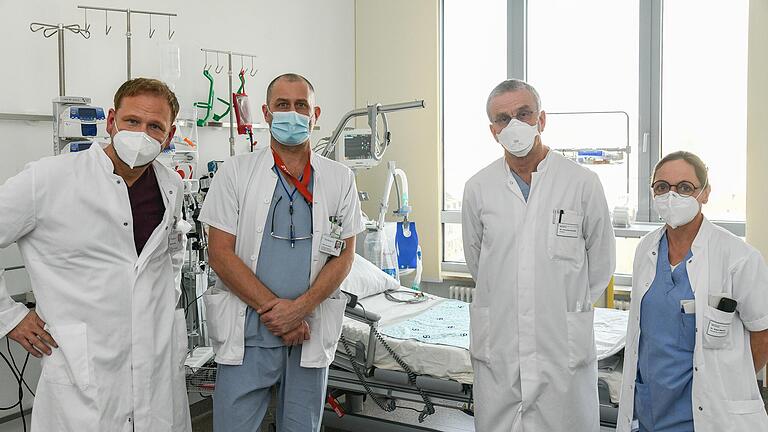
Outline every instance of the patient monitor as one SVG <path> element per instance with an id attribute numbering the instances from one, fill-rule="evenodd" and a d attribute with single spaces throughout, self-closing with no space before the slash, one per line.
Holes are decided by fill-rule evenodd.
<path id="1" fill-rule="evenodd" d="M 379 164 L 380 159 L 377 159 L 376 148 L 376 144 L 372 135 L 371 129 L 354 129 L 343 131 L 340 138 L 340 142 L 336 150 L 336 160 L 354 170 L 371 168 Z"/>

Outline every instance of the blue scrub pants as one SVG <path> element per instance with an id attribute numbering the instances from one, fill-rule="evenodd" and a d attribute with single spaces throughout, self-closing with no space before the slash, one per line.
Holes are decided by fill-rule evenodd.
<path id="1" fill-rule="evenodd" d="M 301 345 L 293 347 L 290 353 L 288 347 L 267 348 L 246 346 L 242 366 L 218 365 L 215 393 L 213 397 L 213 414 L 214 432 L 258 432 L 270 402 L 271 393 L 270 388 L 274 385 L 279 385 L 277 397 L 276 423 L 278 432 L 319 432 L 324 408 L 328 368 L 300 368 Z"/>

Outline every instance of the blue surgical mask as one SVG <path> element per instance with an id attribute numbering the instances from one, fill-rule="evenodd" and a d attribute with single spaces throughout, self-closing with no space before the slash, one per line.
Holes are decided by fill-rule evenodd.
<path id="1" fill-rule="evenodd" d="M 273 112 L 269 111 L 272 116 L 271 131 L 272 136 L 280 143 L 287 146 L 295 146 L 300 145 L 308 140 L 310 132 L 310 117 L 298 113 L 294 111 L 280 112 Z"/>

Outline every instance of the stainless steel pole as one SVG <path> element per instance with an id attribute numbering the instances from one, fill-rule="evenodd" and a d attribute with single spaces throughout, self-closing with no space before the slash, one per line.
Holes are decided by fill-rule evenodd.
<path id="1" fill-rule="evenodd" d="M 229 118 L 229 123 L 230 136 L 229 140 L 230 146 L 230 156 L 234 156 L 235 152 L 234 141 L 235 143 L 234 134 L 234 116 L 233 118 L 234 107 L 231 105 L 235 102 L 232 99 L 233 90 L 232 77 L 232 52 L 227 52 L 228 60 L 228 68 L 229 88 L 229 92 L 227 97 L 230 103 Z"/>
<path id="2" fill-rule="evenodd" d="M 58 45 L 59 67 L 59 95 L 63 97 L 66 93 L 65 86 L 65 77 L 64 42 L 64 24 L 58 24 Z"/>
<path id="3" fill-rule="evenodd" d="M 130 80 L 132 76 L 131 71 L 131 41 L 132 37 L 131 28 L 131 10 L 127 8 L 126 12 L 127 32 L 126 30 L 127 52 L 127 80 Z"/>

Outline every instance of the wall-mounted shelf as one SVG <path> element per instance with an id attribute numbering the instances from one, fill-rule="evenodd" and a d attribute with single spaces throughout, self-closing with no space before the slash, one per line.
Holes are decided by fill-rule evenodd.
<path id="1" fill-rule="evenodd" d="M 236 128 L 238 125 L 227 122 L 208 121 L 203 127 L 212 128 L 228 128 L 232 127 Z M 185 119 L 178 119 L 176 122 L 178 126 L 186 127 L 193 126 L 189 123 L 194 121 L 193 120 Z M 269 130 L 269 125 L 264 123 L 258 123 L 252 125 L 254 130 Z M 313 128 L 314 132 L 320 130 L 319 126 L 315 125 Z"/>
<path id="2" fill-rule="evenodd" d="M 237 125 L 226 122 L 209 121 L 202 127 L 217 128 L 224 128 L 237 127 Z M 192 123 L 197 121 L 194 120 L 184 119 L 177 119 L 176 124 L 183 127 L 192 126 L 191 122 Z M 253 124 L 253 129 L 256 130 L 264 129 L 265 130 L 270 128 L 267 124 Z"/>
<path id="3" fill-rule="evenodd" d="M 19 121 L 29 121 L 52 122 L 53 120 L 53 115 L 33 114 L 7 113 L 0 113 L 0 120 Z"/>

